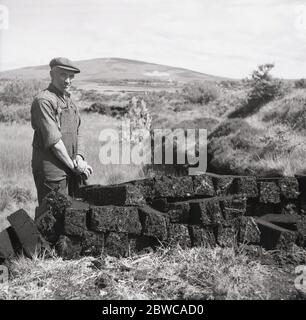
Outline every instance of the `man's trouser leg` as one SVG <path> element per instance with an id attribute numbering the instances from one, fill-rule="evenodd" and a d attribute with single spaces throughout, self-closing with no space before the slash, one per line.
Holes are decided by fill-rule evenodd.
<path id="1" fill-rule="evenodd" d="M 42 204 L 42 200 L 44 199 L 47 194 L 54 190 L 58 191 L 65 194 L 68 194 L 68 185 L 67 180 L 66 178 L 62 180 L 58 181 L 47 181 L 43 175 L 34 175 L 34 179 L 37 191 L 38 202 L 39 206 Z"/>

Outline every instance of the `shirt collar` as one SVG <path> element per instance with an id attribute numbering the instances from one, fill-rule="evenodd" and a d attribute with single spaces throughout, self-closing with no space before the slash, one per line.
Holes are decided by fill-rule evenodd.
<path id="1" fill-rule="evenodd" d="M 65 99 L 70 97 L 70 93 L 66 92 L 64 93 L 59 90 L 51 83 L 50 83 L 48 87 L 48 89 L 49 91 L 54 93 L 58 96 Z"/>

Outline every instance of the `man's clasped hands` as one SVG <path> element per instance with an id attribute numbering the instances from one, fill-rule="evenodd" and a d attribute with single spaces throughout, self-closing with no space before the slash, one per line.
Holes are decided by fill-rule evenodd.
<path id="1" fill-rule="evenodd" d="M 91 166 L 87 164 L 87 163 L 81 156 L 77 155 L 75 159 L 73 160 L 74 166 L 74 172 L 78 175 L 85 175 L 87 180 L 89 177 L 93 172 L 93 170 Z"/>

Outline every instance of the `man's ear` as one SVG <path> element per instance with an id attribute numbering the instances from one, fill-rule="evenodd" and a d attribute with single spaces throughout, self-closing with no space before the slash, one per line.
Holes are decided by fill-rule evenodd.
<path id="1" fill-rule="evenodd" d="M 56 68 L 54 68 L 50 70 L 50 76 L 52 80 L 54 79 L 56 72 Z"/>

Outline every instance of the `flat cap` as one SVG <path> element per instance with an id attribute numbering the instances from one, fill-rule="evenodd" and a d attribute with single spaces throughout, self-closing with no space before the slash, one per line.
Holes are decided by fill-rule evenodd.
<path id="1" fill-rule="evenodd" d="M 72 61 L 71 62 L 68 58 L 62 57 L 58 57 L 53 59 L 52 59 L 49 64 L 50 68 L 58 67 L 64 69 L 75 72 L 76 73 L 80 73 L 80 69 L 75 66 Z"/>

